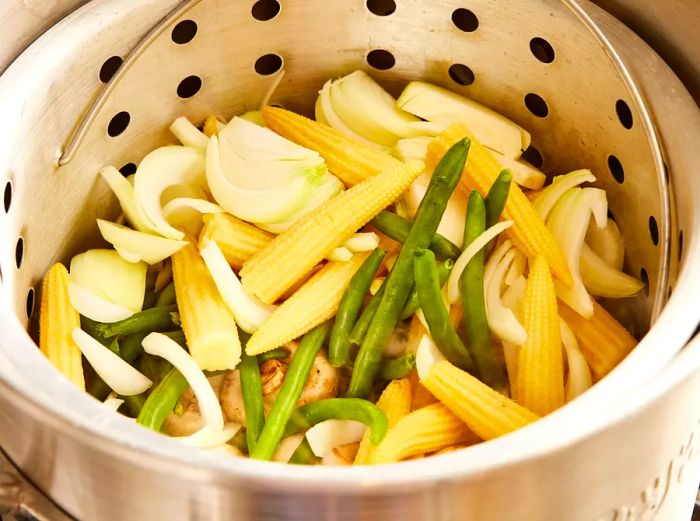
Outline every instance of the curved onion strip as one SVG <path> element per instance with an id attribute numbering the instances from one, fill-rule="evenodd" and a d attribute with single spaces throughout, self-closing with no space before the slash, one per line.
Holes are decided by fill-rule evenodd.
<path id="1" fill-rule="evenodd" d="M 423 161 L 427 157 L 428 147 L 434 138 L 427 136 L 418 136 L 420 137 L 406 138 L 398 140 L 393 149 L 393 154 L 399 159 L 405 162 L 412 159 L 415 159 Z"/>
<path id="2" fill-rule="evenodd" d="M 513 247 L 512 242 L 508 239 L 506 239 L 492 252 L 487 261 L 484 268 L 484 274 L 483 278 L 486 286 L 486 282 L 492 277 L 494 271 L 505 255 Z"/>
<path id="3" fill-rule="evenodd" d="M 494 225 L 485 231 L 466 247 L 456 262 L 448 278 L 447 289 L 448 300 L 450 304 L 456 303 L 459 298 L 459 280 L 462 273 L 473 256 L 486 246 L 490 240 L 494 238 L 502 232 L 512 226 L 513 221 L 503 221 Z"/>
<path id="4" fill-rule="evenodd" d="M 183 145 L 195 148 L 206 149 L 209 139 L 207 136 L 191 123 L 189 119 L 185 117 L 179 117 L 170 125 L 170 130 Z"/>
<path id="5" fill-rule="evenodd" d="M 356 233 L 345 242 L 344 246 L 352 252 L 360 252 L 371 251 L 375 249 L 379 246 L 379 236 L 373 232 L 367 232 L 365 233 Z"/>
<path id="6" fill-rule="evenodd" d="M 112 392 L 102 403 L 108 409 L 116 413 L 124 402 L 124 400 L 119 398 Z"/>
<path id="7" fill-rule="evenodd" d="M 516 249 L 515 251 L 516 253 L 515 257 L 505 277 L 504 281 L 507 286 L 511 286 L 513 282 L 524 276 L 527 265 L 527 258 L 521 251 Z"/>
<path id="8" fill-rule="evenodd" d="M 327 259 L 334 262 L 347 262 L 352 259 L 353 254 L 348 248 L 344 247 L 339 247 L 334 249 L 328 254 Z"/>
<path id="9" fill-rule="evenodd" d="M 489 280 L 485 282 L 485 300 L 486 314 L 489 327 L 494 334 L 501 339 L 517 345 L 523 345 L 527 339 L 527 333 L 516 317 L 513 311 L 503 304 L 500 293 L 504 278 L 507 271 L 516 256 L 516 251 L 512 248 L 503 258 L 498 265 L 493 271 Z"/>
<path id="10" fill-rule="evenodd" d="M 336 420 L 332 419 L 323 421 L 311 427 L 306 433 L 306 437 L 312 450 L 317 457 L 323 457 L 331 451 L 337 446 L 360 441 L 368 427 L 362 423 L 351 420 Z"/>
<path id="11" fill-rule="evenodd" d="M 568 376 L 566 386 L 566 398 L 568 402 L 579 396 L 592 386 L 592 378 L 590 368 L 579 348 L 578 343 L 574 334 L 566 322 L 560 318 L 560 331 L 562 343 L 566 351 L 568 367 Z"/>
<path id="12" fill-rule="evenodd" d="M 592 251 L 608 264 L 618 270 L 623 270 L 625 251 L 624 239 L 617 223 L 612 219 L 608 218 L 606 226 L 601 228 L 592 220 L 588 228 L 585 241 Z"/>
<path id="13" fill-rule="evenodd" d="M 424 379 L 428 374 L 433 364 L 439 361 L 445 360 L 445 358 L 439 350 L 429 335 L 423 335 L 418 345 L 416 352 L 416 368 L 419 378 L 420 379 Z"/>
<path id="14" fill-rule="evenodd" d="M 519 361 L 520 346 L 504 340 L 502 343 L 503 352 L 506 366 L 507 373 L 511 391 L 516 388 L 516 383 Z"/>
<path id="15" fill-rule="evenodd" d="M 137 262 L 141 260 L 151 265 L 156 264 L 169 257 L 188 244 L 188 241 L 179 241 L 133 230 L 124 226 L 99 219 L 97 219 L 98 227 L 104 239 L 115 247 L 115 248 L 124 259 L 130 262 Z"/>
<path id="16" fill-rule="evenodd" d="M 146 216 L 136 200 L 133 185 L 117 170 L 112 166 L 106 166 L 99 171 L 100 174 L 107 183 L 116 196 L 127 219 L 138 231 L 147 232 L 154 230 L 154 226 Z"/>
<path id="17" fill-rule="evenodd" d="M 281 440 L 273 457 L 273 461 L 283 463 L 288 463 L 294 453 L 304 440 L 305 434 L 303 433 L 287 436 Z"/>
<path id="18" fill-rule="evenodd" d="M 152 381 L 134 368 L 116 354 L 79 328 L 75 328 L 72 333 L 72 338 L 82 353 L 95 371 L 105 383 L 119 395 L 128 396 L 140 394 L 152 386 Z"/>
<path id="19" fill-rule="evenodd" d="M 225 444 L 233 438 L 241 428 L 241 424 L 234 422 L 229 422 L 224 425 L 223 430 L 216 430 L 206 425 L 198 431 L 188 436 L 175 437 L 175 439 L 189 445 L 204 449 L 210 449 L 219 447 Z"/>
<path id="20" fill-rule="evenodd" d="M 610 298 L 623 298 L 633 296 L 643 289 L 644 285 L 642 282 L 611 266 L 602 259 L 589 247 L 584 243 L 581 250 L 580 266 L 581 277 L 586 288 L 593 295 Z"/>
<path id="21" fill-rule="evenodd" d="M 568 174 L 555 177 L 552 183 L 541 191 L 533 202 L 534 206 L 541 218 L 545 221 L 556 204 L 567 191 L 578 186 L 586 182 L 595 182 L 596 178 L 589 169 L 574 171 Z"/>
<path id="22" fill-rule="evenodd" d="M 113 323 L 128 318 L 133 315 L 135 311 L 108 301 L 97 296 L 89 290 L 75 283 L 70 283 L 68 289 L 69 297 L 71 304 L 79 314 L 97 322 L 108 323 Z"/>
<path id="23" fill-rule="evenodd" d="M 224 420 L 222 411 L 216 394 L 202 371 L 188 353 L 174 341 L 165 335 L 158 333 L 151 333 L 142 342 L 145 353 L 162 357 L 173 365 L 185 378 L 195 394 L 204 422 L 204 429 L 208 428 L 220 432 L 224 427 Z"/>
<path id="24" fill-rule="evenodd" d="M 166 189 L 175 185 L 185 185 L 204 186 L 205 159 L 203 150 L 184 146 L 165 146 L 157 149 L 148 154 L 139 165 L 134 180 L 134 193 L 145 214 L 153 224 L 156 232 L 170 239 L 182 240 L 184 236 L 183 232 L 172 227 L 166 220 L 162 212 L 161 201 L 161 196 Z"/>
<path id="25" fill-rule="evenodd" d="M 235 321 L 241 329 L 252 334 L 276 307 L 263 304 L 245 290 L 240 281 L 229 265 L 216 242 L 211 240 L 201 249 L 200 253 L 215 283 L 224 302 L 234 316 Z"/>

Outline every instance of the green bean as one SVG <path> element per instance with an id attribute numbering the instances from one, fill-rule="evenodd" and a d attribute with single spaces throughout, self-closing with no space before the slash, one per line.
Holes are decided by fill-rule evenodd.
<path id="1" fill-rule="evenodd" d="M 139 371 L 153 381 L 161 381 L 172 368 L 172 365 L 166 360 L 158 356 L 147 354 L 143 354 L 139 359 Z"/>
<path id="2" fill-rule="evenodd" d="M 388 380 L 401 379 L 407 377 L 410 372 L 416 367 L 416 357 L 415 353 L 409 353 L 396 358 L 386 359 L 382 361 L 380 373 L 382 380 Z"/>
<path id="3" fill-rule="evenodd" d="M 499 391 L 504 391 L 507 387 L 507 382 L 504 370 L 496 358 L 493 348 L 487 320 L 484 295 L 484 268 L 485 250 L 481 249 L 469 262 L 460 276 L 460 290 L 463 308 L 462 324 L 481 379 L 488 385 Z M 473 191 L 469 196 L 464 237 L 465 248 L 484 232 L 487 225 L 487 208 L 479 192 Z"/>
<path id="4" fill-rule="evenodd" d="M 328 351 L 330 363 L 336 367 L 341 367 L 347 364 L 350 359 L 350 343 L 349 335 L 357 320 L 366 295 L 384 257 L 385 253 L 382 249 L 376 248 L 364 262 L 352 278 L 339 305 L 330 338 Z"/>
<path id="5" fill-rule="evenodd" d="M 178 330 L 174 331 L 161 333 L 163 334 L 180 345 L 182 348 L 187 349 L 186 337 L 182 330 Z"/>
<path id="6" fill-rule="evenodd" d="M 420 303 L 415 286 L 401 313 L 400 320 L 404 320 L 412 316 L 420 307 Z M 449 259 L 444 262 L 438 264 L 438 274 L 441 288 L 445 285 L 449 277 L 449 275 L 454 265 L 452 260 Z"/>
<path id="7" fill-rule="evenodd" d="M 144 295 L 143 303 L 142 305 L 142 309 L 148 309 L 154 307 L 158 297 L 158 293 L 152 290 L 147 290 Z"/>
<path id="8" fill-rule="evenodd" d="M 386 278 L 377 292 L 370 299 L 362 313 L 350 333 L 349 338 L 351 344 L 358 346 L 362 344 L 370 325 L 378 308 L 385 290 Z"/>
<path id="9" fill-rule="evenodd" d="M 127 363 L 132 364 L 142 352 L 142 342 L 146 335 L 145 333 L 137 333 L 122 338 L 119 344 L 118 353 Z M 97 375 L 92 382 L 88 391 L 91 395 L 100 400 L 104 400 L 109 394 L 111 390 L 107 384 Z"/>
<path id="10" fill-rule="evenodd" d="M 269 360 L 280 360 L 284 359 L 288 357 L 290 353 L 287 349 L 280 347 L 257 355 L 258 361 L 260 365 Z"/>
<path id="11" fill-rule="evenodd" d="M 93 338 L 99 342 L 106 347 L 109 347 L 112 343 L 112 339 L 105 338 L 102 334 L 98 329 L 100 323 L 81 315 L 80 318 L 80 325 L 81 329 L 87 333 Z"/>
<path id="12" fill-rule="evenodd" d="M 470 143 L 469 139 L 463 139 L 451 147 L 436 167 L 425 195 L 419 207 L 413 224 L 396 261 L 384 284 L 386 288 L 376 312 L 358 353 L 347 394 L 351 397 L 365 397 L 370 393 L 372 383 L 378 372 L 383 351 L 408 297 L 412 287 L 414 255 L 416 250 L 426 248 L 434 236 L 449 199 L 458 183 L 465 165 Z"/>
<path id="13" fill-rule="evenodd" d="M 485 200 L 486 214 L 485 230 L 489 228 L 498 222 L 507 201 L 513 176 L 511 171 L 507 169 L 501 172 L 490 188 Z M 490 252 L 495 244 L 496 240 L 494 237 L 487 245 L 485 249 L 486 254 Z M 463 246 L 466 248 L 466 244 Z"/>
<path id="14" fill-rule="evenodd" d="M 298 347 L 288 368 L 284 382 L 275 401 L 260 435 L 255 449 L 250 451 L 250 456 L 255 459 L 270 460 L 273 456 L 284 433 L 288 421 L 301 394 L 316 357 L 320 351 L 330 328 L 330 324 L 326 322 L 305 334 Z"/>
<path id="15" fill-rule="evenodd" d="M 381 211 L 370 223 L 390 238 L 402 243 L 407 239 L 410 230 L 411 223 L 402 217 L 394 213 L 387 211 Z M 432 239 L 428 247 L 435 252 L 439 259 L 450 259 L 454 260 L 458 258 L 461 252 L 458 246 L 457 246 L 442 235 L 436 233 Z"/>
<path id="16" fill-rule="evenodd" d="M 290 464 L 307 465 L 314 465 L 319 463 L 320 459 L 314 454 L 312 449 L 306 437 L 304 438 L 291 457 L 289 461 Z"/>
<path id="17" fill-rule="evenodd" d="M 367 425 L 371 431 L 370 440 L 375 445 L 379 444 L 386 434 L 388 427 L 388 421 L 385 413 L 370 401 L 356 398 L 329 398 L 307 404 L 297 409 L 291 417 L 286 429 L 285 436 L 291 435 L 307 430 L 320 422 L 332 419 L 357 421 Z"/>
<path id="18" fill-rule="evenodd" d="M 170 282 L 167 286 L 165 286 L 158 295 L 155 303 L 155 307 L 160 307 L 175 304 L 176 302 L 176 298 L 174 282 Z"/>
<path id="19" fill-rule="evenodd" d="M 171 329 L 180 324 L 176 324 L 173 319 L 172 313 L 178 309 L 176 305 L 166 306 L 153 308 L 139 312 L 126 319 L 112 323 L 97 324 L 96 328 L 104 337 L 109 338 L 114 336 L 134 333 L 151 332 Z"/>
<path id="20" fill-rule="evenodd" d="M 146 399 L 144 394 L 128 396 L 119 396 L 120 399 L 124 400 L 124 405 L 126 406 L 129 416 L 136 419 L 139 415 L 145 403 Z"/>
<path id="21" fill-rule="evenodd" d="M 179 399 L 186 389 L 188 385 L 187 380 L 176 368 L 172 368 L 168 374 L 164 377 L 147 398 L 140 413 L 137 418 L 138 423 L 159 433 L 165 420 L 169 413 L 172 412 Z"/>
<path id="22" fill-rule="evenodd" d="M 250 451 L 254 450 L 259 436 L 265 423 L 262 382 L 257 357 L 248 355 L 244 351 L 239 365 L 241 389 L 246 419 L 246 429 L 247 445 Z"/>
<path id="23" fill-rule="evenodd" d="M 435 257 L 432 251 L 425 249 L 416 251 L 415 266 L 415 279 L 422 310 L 432 337 L 438 348 L 447 359 L 455 365 L 470 372 L 474 372 L 474 362 L 471 355 L 460 339 L 450 321 L 448 311 L 444 302 L 439 282 L 438 273 Z"/>

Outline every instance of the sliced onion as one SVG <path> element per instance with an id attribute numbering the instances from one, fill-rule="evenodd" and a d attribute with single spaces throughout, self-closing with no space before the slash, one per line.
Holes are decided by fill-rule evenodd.
<path id="1" fill-rule="evenodd" d="M 141 162 L 135 175 L 134 184 L 134 193 L 145 214 L 153 224 L 155 231 L 167 238 L 178 240 L 184 239 L 184 233 L 172 227 L 165 218 L 162 212 L 161 197 L 167 188 L 176 185 L 193 185 L 201 188 L 206 185 L 204 174 L 205 168 L 205 156 L 203 150 L 184 146 L 165 146 L 157 149 L 148 154 Z"/>
<path id="2" fill-rule="evenodd" d="M 115 247 L 121 256 L 130 262 L 137 262 L 142 260 L 151 265 L 157 264 L 175 253 L 188 244 L 188 242 L 175 240 L 133 230 L 124 226 L 99 219 L 97 219 L 98 227 L 104 239 Z"/>
<path id="3" fill-rule="evenodd" d="M 306 437 L 312 450 L 317 457 L 323 457 L 338 446 L 350 443 L 359 442 L 367 429 L 367 426 L 360 422 L 349 420 L 325 420 L 311 427 L 306 433 Z"/>
<path id="4" fill-rule="evenodd" d="M 160 333 L 151 333 L 142 342 L 145 353 L 162 357 L 173 365 L 185 378 L 195 394 L 204 422 L 204 427 L 220 432 L 224 427 L 224 417 L 217 396 L 203 372 L 191 356 L 174 341 Z"/>
<path id="5" fill-rule="evenodd" d="M 502 345 L 508 378 L 512 394 L 516 386 L 516 382 L 518 370 L 519 360 L 520 346 L 506 341 L 502 341 Z"/>
<path id="6" fill-rule="evenodd" d="M 488 258 L 484 268 L 484 276 L 485 288 L 487 283 L 491 278 L 494 271 L 504 257 L 513 247 L 512 243 L 509 239 L 505 239 L 501 244 L 496 247 Z"/>
<path id="7" fill-rule="evenodd" d="M 379 236 L 373 232 L 367 232 L 365 233 L 356 233 L 349 239 L 345 242 L 344 246 L 352 252 L 363 252 L 375 250 L 379 245 Z"/>
<path id="8" fill-rule="evenodd" d="M 344 247 L 339 247 L 334 249 L 328 254 L 327 259 L 334 262 L 349 262 L 352 258 L 353 254 L 348 248 Z"/>
<path id="9" fill-rule="evenodd" d="M 119 398 L 112 392 L 102 403 L 108 409 L 116 413 L 124 402 L 124 400 Z"/>
<path id="10" fill-rule="evenodd" d="M 590 368 L 579 348 L 578 343 L 574 334 L 566 322 L 560 318 L 560 329 L 561 339 L 567 356 L 568 370 L 568 376 L 566 386 L 566 398 L 568 402 L 579 396 L 592 386 L 592 378 Z"/>
<path id="11" fill-rule="evenodd" d="M 471 259 L 482 249 L 487 245 L 489 241 L 497 236 L 504 231 L 512 226 L 513 221 L 503 221 L 494 225 L 486 230 L 467 246 L 457 260 L 448 278 L 447 289 L 448 301 L 452 304 L 456 303 L 459 298 L 459 280 L 462 273 Z"/>
<path id="12" fill-rule="evenodd" d="M 209 214 L 222 213 L 223 211 L 219 206 L 204 199 L 192 198 L 172 198 L 163 208 L 163 213 L 168 223 L 177 228 L 186 230 L 191 236 L 198 236 L 203 225 L 202 214 Z"/>
<path id="13" fill-rule="evenodd" d="M 513 175 L 513 180 L 519 185 L 532 190 L 541 190 L 546 180 L 546 175 L 522 160 L 518 159 L 514 159 L 495 151 L 493 151 L 496 158 L 502 167 L 511 171 Z"/>
<path id="14" fill-rule="evenodd" d="M 209 138 L 190 122 L 190 120 L 185 117 L 179 117 L 170 125 L 170 130 L 183 145 L 195 148 L 207 149 Z"/>
<path id="15" fill-rule="evenodd" d="M 624 238 L 616 222 L 608 217 L 606 227 L 600 228 L 592 219 L 589 225 L 585 241 L 594 253 L 611 266 L 618 270 L 622 270 L 624 262 L 625 252 Z"/>
<path id="16" fill-rule="evenodd" d="M 116 196 L 127 219 L 138 231 L 146 232 L 154 230 L 154 226 L 147 217 L 136 200 L 133 185 L 117 170 L 111 166 L 106 166 L 100 170 L 100 174 L 110 187 Z"/>
<path id="17" fill-rule="evenodd" d="M 283 463 L 288 463 L 294 453 L 304 440 L 305 434 L 303 433 L 287 436 L 281 440 L 273 457 L 273 461 Z"/>
<path id="18" fill-rule="evenodd" d="M 502 303 L 500 294 L 501 288 L 504 282 L 505 275 L 516 254 L 515 250 L 511 249 L 502 259 L 493 271 L 489 280 L 485 281 L 485 303 L 487 319 L 489 327 L 494 334 L 502 340 L 518 345 L 523 345 L 527 339 L 527 333 L 516 317 L 512 310 L 507 307 Z"/>
<path id="19" fill-rule="evenodd" d="M 135 311 L 113 303 L 99 297 L 94 294 L 89 290 L 71 282 L 68 289 L 70 302 L 74 309 L 81 315 L 98 322 L 111 323 L 126 319 L 135 314 Z"/>
<path id="20" fill-rule="evenodd" d="M 538 194 L 533 203 L 541 219 L 546 221 L 550 213 L 556 204 L 567 191 L 580 185 L 587 182 L 595 182 L 596 178 L 590 170 L 585 169 L 571 172 L 565 175 L 557 176 L 554 178 L 552 183 Z"/>
<path id="21" fill-rule="evenodd" d="M 163 289 L 172 281 L 173 275 L 172 267 L 172 263 L 169 262 L 164 264 L 166 265 L 159 271 L 154 284 L 154 292 L 159 292 Z"/>
<path id="22" fill-rule="evenodd" d="M 611 266 L 602 259 L 589 247 L 584 243 L 581 249 L 580 264 L 580 269 L 581 277 L 586 288 L 592 295 L 610 298 L 623 298 L 633 296 L 643 289 L 644 284 L 640 281 Z"/>
<path id="23" fill-rule="evenodd" d="M 426 378 L 432 367 L 435 363 L 446 359 L 439 350 L 438 348 L 429 335 L 423 335 L 418 345 L 416 352 L 416 369 L 420 380 Z"/>
<path id="24" fill-rule="evenodd" d="M 79 328 L 75 328 L 72 333 L 72 338 L 82 353 L 95 371 L 105 383 L 119 395 L 128 396 L 140 394 L 152 386 L 152 381 L 134 368 L 116 354 Z"/>
<path id="25" fill-rule="evenodd" d="M 265 305 L 245 290 L 240 281 L 229 265 L 219 247 L 215 241 L 208 241 L 200 252 L 224 302 L 234 316 L 235 321 L 241 329 L 252 334 L 267 318 L 276 307 Z"/>
<path id="26" fill-rule="evenodd" d="M 188 436 L 175 437 L 175 439 L 189 445 L 204 449 L 211 449 L 219 447 L 225 444 L 229 441 L 237 434 L 241 427 L 240 423 L 232 422 L 227 422 L 221 431 L 206 425 L 196 432 Z"/>
<path id="27" fill-rule="evenodd" d="M 433 141 L 434 138 L 430 136 L 417 136 L 419 137 L 406 138 L 398 140 L 393 149 L 393 154 L 399 159 L 405 162 L 409 160 L 414 159 L 423 161 L 426 158 L 429 144 Z"/>
<path id="28" fill-rule="evenodd" d="M 527 258 L 520 250 L 515 250 L 516 255 L 505 277 L 504 281 L 506 285 L 511 286 L 513 282 L 523 277 L 524 277 L 526 266 L 527 268 Z"/>

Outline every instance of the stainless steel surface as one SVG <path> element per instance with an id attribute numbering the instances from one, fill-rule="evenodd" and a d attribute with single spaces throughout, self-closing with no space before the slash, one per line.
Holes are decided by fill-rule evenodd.
<path id="1" fill-rule="evenodd" d="M 13 183 L 9 214 L 0 214 L 1 321 L 0 356 L 0 444 L 40 486 L 80 519 L 205 519 L 431 519 L 530 520 L 651 519 L 688 519 L 698 481 L 697 442 L 700 348 L 696 345 L 663 371 L 689 337 L 700 314 L 696 297 L 700 179 L 694 173 L 700 151 L 688 144 L 700 139 L 700 114 L 679 82 L 648 48 L 622 26 L 587 2 L 537 2 L 474 0 L 470 5 L 479 18 L 479 30 L 468 35 L 454 28 L 449 18 L 461 1 L 401 2 L 393 16 L 375 17 L 358 1 L 285 2 L 279 15 L 266 23 L 251 19 L 249 2 L 203 0 L 186 15 L 197 21 L 200 31 L 191 43 L 176 47 L 165 30 L 121 75 L 64 167 L 54 168 L 76 126 L 100 88 L 95 76 L 106 56 L 129 49 L 178 2 L 123 0 L 95 0 L 43 37 L 0 80 L 0 109 L 7 123 L 0 130 L 0 179 L 7 175 Z M 642 329 L 667 291 L 662 270 L 668 244 L 672 249 L 673 297 L 637 350 L 612 374 L 581 399 L 545 419 L 512 435 L 443 457 L 369 469 L 300 468 L 236 459 L 189 449 L 109 413 L 67 383 L 49 367 L 25 333 L 27 293 L 54 259 L 66 257 L 94 238 L 93 217 L 113 211 L 115 202 L 95 177 L 103 163 L 136 161 L 151 147 L 169 138 L 162 130 L 177 114 L 199 119 L 213 109 L 230 115 L 256 103 L 270 80 L 252 72 L 259 55 L 275 51 L 284 58 L 288 74 L 275 99 L 304 110 L 323 79 L 363 65 L 366 51 L 380 46 L 394 52 L 396 67 L 374 74 L 392 88 L 406 78 L 421 77 L 455 88 L 446 72 L 452 62 L 465 62 L 476 73 L 477 83 L 462 90 L 496 107 L 530 129 L 552 172 L 589 164 L 610 191 L 612 209 L 630 241 L 631 268 L 649 270 L 653 298 L 638 300 L 628 321 Z M 681 187 L 667 202 L 654 129 L 647 125 L 646 105 L 663 142 L 674 185 Z M 549 39 L 558 56 L 551 65 L 540 64 L 530 53 L 528 43 L 534 35 Z M 182 102 L 175 94 L 177 83 L 190 74 L 200 74 L 205 86 L 196 97 Z M 527 92 L 537 92 L 549 102 L 551 116 L 540 121 L 525 109 L 522 99 Z M 105 139 L 107 121 L 121 109 L 131 112 L 131 126 L 120 138 Z M 625 183 L 616 185 L 605 166 L 609 153 L 616 153 L 626 167 Z M 623 130 L 614 112 L 618 98 L 631 104 L 635 125 Z M 647 232 L 649 215 L 657 217 L 662 235 L 657 249 Z M 15 243 L 21 234 L 26 250 L 19 270 L 15 268 Z M 678 232 L 684 231 L 684 256 L 677 270 Z M 631 70 L 613 66 L 618 54 Z M 668 219 L 663 208 L 670 202 L 674 221 Z M 601 31 L 590 25 L 592 15 Z"/>

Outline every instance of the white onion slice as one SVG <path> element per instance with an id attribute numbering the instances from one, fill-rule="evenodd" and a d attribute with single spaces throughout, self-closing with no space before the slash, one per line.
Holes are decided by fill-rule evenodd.
<path id="1" fill-rule="evenodd" d="M 152 381 L 134 368 L 116 354 L 79 328 L 75 328 L 72 333 L 72 338 L 82 353 L 95 371 L 105 383 L 119 395 L 128 396 L 140 394 L 152 386 Z"/>
<path id="2" fill-rule="evenodd" d="M 117 397 L 114 393 L 110 393 L 110 395 L 102 402 L 105 407 L 110 410 L 114 412 L 118 412 L 118 410 L 124 402 L 124 400 Z"/>
<path id="3" fill-rule="evenodd" d="M 579 396 L 592 386 L 592 378 L 590 368 L 579 348 L 578 343 L 574 334 L 566 322 L 560 318 L 560 330 L 561 338 L 567 357 L 568 369 L 568 377 L 566 385 L 566 398 L 568 402 Z"/>
<path id="4" fill-rule="evenodd" d="M 550 213 L 556 204 L 567 191 L 580 185 L 586 182 L 595 182 L 596 178 L 590 170 L 583 169 L 571 172 L 565 175 L 556 176 L 551 184 L 540 192 L 533 202 L 534 206 L 542 220 L 546 221 Z"/>
<path id="5" fill-rule="evenodd" d="M 133 186 L 117 169 L 112 166 L 106 166 L 100 170 L 100 174 L 107 183 L 116 196 L 127 219 L 138 231 L 146 232 L 153 231 L 154 226 L 147 217 L 136 200 Z"/>
<path id="6" fill-rule="evenodd" d="M 507 286 L 511 286 L 515 281 L 524 276 L 527 265 L 527 258 L 521 251 L 516 249 L 515 251 L 516 253 L 515 257 L 505 277 L 504 281 Z"/>
<path id="7" fill-rule="evenodd" d="M 172 364 L 185 378 L 196 396 L 204 423 L 204 427 L 220 432 L 224 427 L 224 417 L 217 396 L 205 375 L 191 356 L 174 341 L 165 335 L 158 333 L 151 333 L 142 342 L 145 353 L 162 357 Z"/>
<path id="8" fill-rule="evenodd" d="M 89 290 L 75 283 L 71 282 L 68 289 L 69 297 L 71 304 L 79 314 L 97 322 L 112 323 L 128 318 L 133 315 L 135 311 L 108 301 L 97 296 Z"/>
<path id="9" fill-rule="evenodd" d="M 192 236 L 198 236 L 203 225 L 202 214 L 209 214 L 222 213 L 223 210 L 217 205 L 206 200 L 198 198 L 181 197 L 170 200 L 163 208 L 163 214 L 169 224 L 177 228 L 185 231 Z"/>
<path id="10" fill-rule="evenodd" d="M 334 249 L 328 254 L 327 259 L 334 262 L 347 262 L 351 260 L 353 255 L 352 251 L 345 247 L 339 247 Z"/>
<path id="11" fill-rule="evenodd" d="M 196 432 L 188 436 L 177 437 L 173 438 L 188 445 L 204 449 L 211 449 L 219 447 L 225 444 L 233 438 L 241 428 L 241 424 L 234 422 L 230 422 L 225 424 L 222 430 L 216 430 L 206 425 Z"/>
<path id="12" fill-rule="evenodd" d="M 170 130 L 183 145 L 195 148 L 207 149 L 209 138 L 194 125 L 193 125 L 187 117 L 179 117 L 170 125 Z"/>
<path id="13" fill-rule="evenodd" d="M 592 295 L 609 298 L 623 298 L 633 296 L 643 289 L 644 285 L 642 282 L 611 266 L 601 258 L 589 247 L 584 243 L 581 249 L 580 264 L 580 269 L 581 277 L 586 288 Z"/>
<path id="14" fill-rule="evenodd" d="M 519 361 L 520 346 L 511 343 L 506 341 L 502 341 L 502 345 L 508 378 L 511 390 L 515 389 L 518 369 Z"/>
<path id="15" fill-rule="evenodd" d="M 215 283 L 224 302 L 234 316 L 235 321 L 241 329 L 252 334 L 267 318 L 275 308 L 275 306 L 265 305 L 245 290 L 240 281 L 229 265 L 219 247 L 215 241 L 208 241 L 201 250 L 200 253 Z"/>
<path id="16" fill-rule="evenodd" d="M 546 180 L 546 175 L 524 161 L 520 159 L 514 159 L 495 151 L 492 152 L 502 167 L 510 170 L 513 176 L 513 181 L 519 185 L 532 190 L 541 190 Z"/>
<path id="17" fill-rule="evenodd" d="M 304 440 L 305 434 L 303 433 L 287 436 L 281 440 L 275 453 L 272 459 L 273 461 L 283 463 L 288 463 L 294 453 Z"/>
<path id="18" fill-rule="evenodd" d="M 418 137 L 406 138 L 398 140 L 393 149 L 393 154 L 399 159 L 405 162 L 409 160 L 414 159 L 423 161 L 426 158 L 429 144 L 433 141 L 434 138 L 429 136 L 420 136 Z"/>
<path id="19" fill-rule="evenodd" d="M 156 264 L 169 257 L 188 244 L 188 242 L 170 239 L 133 230 L 124 226 L 99 219 L 97 219 L 98 227 L 104 239 L 115 247 L 115 248 L 124 259 L 130 262 L 136 262 L 142 260 L 151 265 Z"/>
<path id="20" fill-rule="evenodd" d="M 486 262 L 484 269 L 484 277 L 485 287 L 492 276 L 494 271 L 504 257 L 511 249 L 513 245 L 509 239 L 505 239 L 502 243 L 495 248 Z"/>
<path id="21" fill-rule="evenodd" d="M 524 344 L 527 339 L 527 333 L 516 317 L 512 310 L 505 306 L 502 301 L 500 292 L 503 284 L 506 272 L 515 258 L 516 252 L 512 248 L 503 258 L 498 265 L 493 271 L 489 280 L 485 282 L 485 303 L 487 320 L 490 329 L 499 339 L 518 345 Z"/>
<path id="22" fill-rule="evenodd" d="M 362 252 L 371 251 L 377 248 L 379 245 L 380 240 L 378 235 L 373 232 L 368 232 L 364 233 L 356 233 L 344 243 L 345 247 L 352 252 Z"/>
<path id="23" fill-rule="evenodd" d="M 360 422 L 349 420 L 325 420 L 311 427 L 306 433 L 306 437 L 312 450 L 317 457 L 323 457 L 338 446 L 350 443 L 359 442 L 362 438 L 368 427 L 364 424 Z"/>
<path id="24" fill-rule="evenodd" d="M 420 379 L 424 379 L 428 374 L 430 370 L 435 363 L 446 359 L 439 350 L 429 335 L 423 335 L 418 345 L 416 352 L 416 369 Z"/>
<path id="25" fill-rule="evenodd" d="M 462 273 L 471 259 L 482 249 L 487 245 L 489 241 L 513 225 L 513 221 L 503 221 L 494 225 L 486 230 L 467 246 L 457 260 L 448 278 L 447 289 L 448 301 L 452 304 L 456 303 L 459 298 L 459 280 Z"/>

